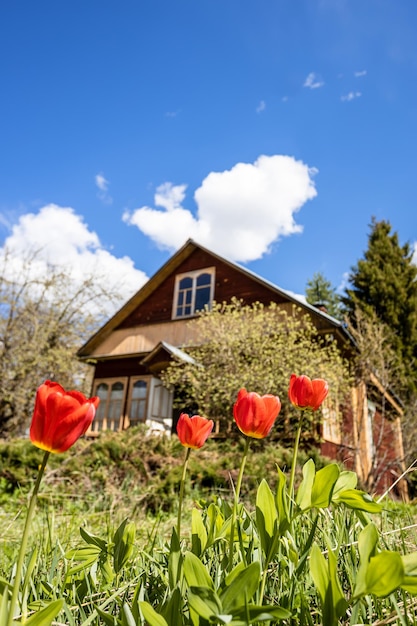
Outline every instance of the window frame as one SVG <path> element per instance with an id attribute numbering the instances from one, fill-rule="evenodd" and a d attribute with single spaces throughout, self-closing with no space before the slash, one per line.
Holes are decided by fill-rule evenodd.
<path id="1" fill-rule="evenodd" d="M 149 401 L 151 393 L 152 381 L 152 376 L 148 375 L 136 375 L 129 378 L 128 390 L 125 413 L 124 428 L 126 429 L 131 427 L 130 410 L 133 397 L 133 392 L 134 384 L 139 381 L 143 381 L 147 383 L 144 416 L 144 420 L 134 420 L 134 425 L 141 424 L 145 424 L 148 420 L 148 413 Z"/>
<path id="2" fill-rule="evenodd" d="M 129 377 L 125 376 L 116 377 L 98 378 L 94 380 L 92 395 L 95 396 L 98 388 L 101 384 L 108 384 L 108 392 L 105 404 L 104 417 L 98 421 L 97 416 L 98 412 L 103 403 L 100 399 L 100 404 L 93 421 L 90 427 L 89 432 L 96 434 L 103 431 L 109 430 L 116 432 L 123 430 L 125 427 L 125 414 L 127 391 L 128 391 Z M 113 384 L 118 383 L 119 382 L 123 384 L 123 395 L 121 407 L 121 414 L 118 420 L 118 424 L 117 428 L 109 428 L 108 424 L 112 423 L 112 418 L 109 417 L 108 412 L 110 404 L 111 389 Z M 100 423 L 102 428 L 95 428 Z M 114 423 L 116 424 L 117 420 L 115 418 Z"/>
<path id="3" fill-rule="evenodd" d="M 210 293 L 208 306 L 211 307 L 214 298 L 215 276 L 215 266 L 186 272 L 176 275 L 175 279 L 175 283 L 172 310 L 172 319 L 185 319 L 195 317 L 201 309 L 195 310 L 197 286 L 197 280 L 200 275 L 205 274 L 209 274 L 211 278 L 210 281 Z M 178 315 L 177 310 L 179 305 L 178 301 L 180 290 L 180 282 L 185 278 L 191 278 L 192 282 L 192 290 L 191 313 L 189 314 Z"/>
<path id="4" fill-rule="evenodd" d="M 172 392 L 165 388 L 160 379 L 150 374 L 136 375 L 130 376 L 106 377 L 94 379 L 92 389 L 92 396 L 97 395 L 97 389 L 102 383 L 108 386 L 107 393 L 107 397 L 105 401 L 101 400 L 100 404 L 92 423 L 86 434 L 91 437 L 98 436 L 100 432 L 110 430 L 113 432 L 119 432 L 139 424 L 165 423 L 168 419 L 172 421 Z M 146 397 L 144 400 L 144 419 L 131 422 L 130 413 L 133 396 L 134 384 L 138 381 L 142 381 L 146 383 Z M 122 383 L 123 387 L 123 396 L 121 400 L 121 413 L 119 417 L 115 419 L 110 418 L 108 413 L 109 411 L 111 396 L 111 388 L 116 383 Z M 160 415 L 153 414 L 155 398 L 155 391 L 157 386 L 161 386 L 169 396 L 163 400 L 167 402 L 167 415 Z M 97 419 L 100 409 L 104 409 L 104 415 L 102 419 Z M 159 402 L 163 399 L 160 395 Z"/>

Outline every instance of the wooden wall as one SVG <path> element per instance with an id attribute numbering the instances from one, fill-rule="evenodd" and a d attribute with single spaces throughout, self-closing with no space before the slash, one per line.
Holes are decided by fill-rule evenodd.
<path id="1" fill-rule="evenodd" d="M 229 302 L 233 296 L 249 304 L 258 301 L 267 305 L 273 300 L 278 303 L 284 303 L 289 301 L 285 297 L 281 297 L 277 294 L 272 295 L 272 290 L 226 263 L 216 259 L 204 251 L 197 249 L 178 267 L 175 273 L 169 276 L 155 292 L 148 297 L 146 301 L 120 324 L 119 328 L 125 328 L 145 324 L 152 324 L 171 321 L 175 282 L 175 276 L 179 274 L 215 266 L 216 268 L 214 299 L 218 302 Z"/>

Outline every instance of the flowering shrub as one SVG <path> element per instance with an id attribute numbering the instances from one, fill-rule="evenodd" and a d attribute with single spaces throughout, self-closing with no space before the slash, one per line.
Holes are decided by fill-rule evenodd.
<path id="1" fill-rule="evenodd" d="M 246 439 L 232 502 L 217 494 L 211 501 L 199 502 L 192 508 L 190 529 L 182 530 L 182 515 L 189 457 L 204 445 L 213 428 L 213 422 L 201 416 L 181 415 L 177 427 L 178 437 L 186 451 L 180 483 L 177 522 L 168 545 L 153 538 L 147 550 L 136 543 L 136 525 L 126 518 L 116 530 L 101 539 L 80 528 L 83 545 L 61 553 L 62 566 L 57 567 L 62 580 L 42 579 L 42 591 L 36 599 L 30 599 L 35 585 L 31 577 L 36 559 L 36 551 L 26 560 L 27 539 L 41 479 L 50 453 L 68 449 L 85 430 L 99 404 L 97 398 L 87 399 L 76 392 L 67 392 L 54 383 L 46 383 L 39 388 L 31 429 L 31 438 L 35 445 L 46 450 L 29 505 L 19 556 L 9 581 L 0 581 L 0 626 L 9 626 L 22 622 L 30 626 L 46 626 L 51 623 L 98 624 L 117 626 L 207 626 L 212 623 L 245 626 L 261 623 L 335 626 L 340 623 L 373 623 L 376 603 L 384 603 L 386 597 L 392 598 L 391 606 L 398 607 L 398 599 L 417 592 L 417 551 L 404 554 L 386 548 L 372 516 L 382 513 L 382 505 L 357 487 L 357 475 L 332 463 L 318 470 L 311 459 L 303 465 L 301 484 L 295 485 L 295 473 L 300 435 L 306 411 L 318 411 L 328 391 L 327 381 L 292 375 L 288 391 L 289 402 L 300 412 L 289 478 L 278 468 L 273 486 L 264 478 L 258 486 L 252 505 L 246 506 L 240 501 L 240 492 L 251 442 L 269 434 L 281 408 L 279 397 L 240 390 L 234 406 L 235 423 Z"/>

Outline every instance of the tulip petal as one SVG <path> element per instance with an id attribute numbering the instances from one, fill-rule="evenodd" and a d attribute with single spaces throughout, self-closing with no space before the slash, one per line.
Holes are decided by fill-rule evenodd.
<path id="1" fill-rule="evenodd" d="M 30 431 L 30 437 L 33 444 L 42 449 L 52 452 L 64 452 L 76 442 L 88 429 L 94 418 L 96 409 L 100 400 L 96 397 L 88 399 L 81 393 L 77 391 L 66 392 L 58 383 L 47 381 L 38 388 Z"/>
<path id="2" fill-rule="evenodd" d="M 191 418 L 187 413 L 182 413 L 177 424 L 177 433 L 181 443 L 183 446 L 195 449 L 199 449 L 204 445 L 214 426 L 214 422 L 201 416 L 195 415 Z"/>
<path id="3" fill-rule="evenodd" d="M 235 421 L 240 431 L 247 436 L 254 438 L 265 438 L 269 433 L 281 408 L 281 404 L 278 396 L 269 395 L 261 396 L 254 392 L 248 392 L 243 387 L 238 393 L 237 400 L 233 409 Z"/>
<path id="4" fill-rule="evenodd" d="M 291 403 L 295 406 L 301 409 L 317 410 L 321 405 L 328 393 L 329 389 L 327 381 L 323 379 L 315 379 L 311 380 L 307 375 L 297 376 L 292 373 L 290 380 L 288 395 Z"/>

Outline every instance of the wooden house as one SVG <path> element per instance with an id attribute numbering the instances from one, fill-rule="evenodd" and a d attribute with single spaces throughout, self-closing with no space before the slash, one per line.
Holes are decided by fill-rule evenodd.
<path id="1" fill-rule="evenodd" d="M 95 367 L 92 394 L 99 396 L 101 401 L 90 434 L 95 435 L 105 429 L 120 430 L 145 422 L 150 430 L 171 433 L 173 421 L 172 393 L 162 385 L 159 375 L 172 358 L 191 359 L 183 347 L 198 341 L 192 321 L 198 312 L 213 301 L 226 302 L 235 297 L 248 304 L 259 302 L 268 305 L 273 302 L 290 313 L 296 306 L 309 316 L 320 333 L 333 335 L 342 349 L 353 349 L 353 342 L 344 324 L 320 309 L 311 305 L 242 267 L 223 258 L 189 239 L 113 317 L 92 336 L 78 352 L 79 357 Z M 323 454 L 345 462 L 348 467 L 355 470 L 364 482 L 374 476 L 374 488 L 380 492 L 389 487 L 398 477 L 402 469 L 401 406 L 375 379 L 369 383 L 359 383 L 352 391 L 351 403 L 340 421 L 328 408 L 323 420 L 321 450 Z M 382 443 L 383 454 L 377 453 L 376 442 Z M 390 409 L 382 411 L 382 405 Z"/>

